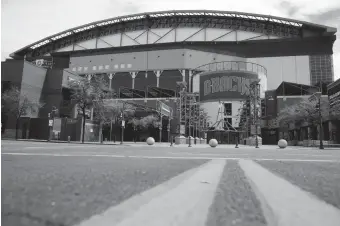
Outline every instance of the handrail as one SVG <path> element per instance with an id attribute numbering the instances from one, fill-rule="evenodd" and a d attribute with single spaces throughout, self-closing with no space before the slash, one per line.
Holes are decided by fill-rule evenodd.
<path id="1" fill-rule="evenodd" d="M 219 62 L 215 62 L 202 65 L 194 69 L 195 70 L 196 74 L 201 72 L 220 71 L 242 71 L 255 73 L 257 74 L 262 73 L 267 76 L 267 71 L 265 67 L 261 65 L 255 63 L 243 61 L 223 61 Z"/>

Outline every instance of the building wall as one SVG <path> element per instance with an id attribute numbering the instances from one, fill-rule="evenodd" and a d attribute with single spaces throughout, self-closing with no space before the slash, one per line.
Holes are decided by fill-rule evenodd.
<path id="1" fill-rule="evenodd" d="M 62 69 L 48 69 L 46 78 L 44 83 L 43 92 L 43 100 L 45 103 L 44 107 L 43 107 L 39 113 L 39 117 L 44 118 L 48 117 L 48 113 L 50 113 L 53 107 L 59 108 L 62 101 L 62 85 L 64 70 Z"/>
<path id="2" fill-rule="evenodd" d="M 330 83 L 334 81 L 333 59 L 332 55 L 313 55 L 309 57 L 310 68 L 311 70 L 311 85 L 314 85 L 321 81 L 325 83 Z"/>
<path id="3" fill-rule="evenodd" d="M 35 101 L 41 101 L 42 99 L 42 92 L 44 84 L 46 77 L 47 71 L 45 68 L 41 68 L 26 61 L 24 63 L 22 80 L 21 85 L 21 93 L 29 98 L 30 100 Z M 37 118 L 39 113 L 39 109 L 35 109 L 38 111 L 34 112 L 28 112 L 30 113 L 24 116 L 26 117 Z"/>
<path id="4" fill-rule="evenodd" d="M 124 53 L 100 55 L 70 57 L 70 69 L 74 72 L 82 74 L 93 73 L 107 73 L 114 72 L 135 71 L 158 70 L 189 69 L 193 69 L 204 64 L 221 61 L 244 60 L 243 58 L 219 54 L 200 51 L 184 49 L 171 49 L 167 50 L 158 50 L 143 52 Z"/>
<path id="5" fill-rule="evenodd" d="M 14 84 L 20 88 L 23 74 L 24 62 L 23 60 L 7 60 L 3 62 L 1 62 L 1 80 L 2 84 L 8 82 Z"/>
<path id="6" fill-rule="evenodd" d="M 310 85 L 311 81 L 309 58 L 309 56 L 286 56 L 284 57 L 274 57 L 252 58 L 248 58 L 248 62 L 251 62 L 259 64 L 263 66 L 267 69 L 267 88 L 268 90 L 272 89 L 276 89 L 283 81 L 296 83 Z"/>

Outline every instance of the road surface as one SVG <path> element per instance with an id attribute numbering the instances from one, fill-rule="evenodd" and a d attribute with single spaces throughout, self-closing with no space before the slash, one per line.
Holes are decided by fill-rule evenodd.
<path id="1" fill-rule="evenodd" d="M 325 150 L 292 147 L 285 149 L 267 146 L 257 149 L 250 147 L 219 146 L 218 148 L 211 148 L 204 145 L 197 145 L 191 149 L 185 146 L 171 147 L 167 144 L 159 144 L 155 146 L 148 146 L 144 144 L 120 146 L 108 145 L 31 142 L 2 141 L 2 225 L 30 226 L 55 225 L 61 226 L 72 225 L 84 226 L 89 225 L 198 225 L 206 226 L 219 225 L 340 225 L 340 150 L 335 149 Z"/>

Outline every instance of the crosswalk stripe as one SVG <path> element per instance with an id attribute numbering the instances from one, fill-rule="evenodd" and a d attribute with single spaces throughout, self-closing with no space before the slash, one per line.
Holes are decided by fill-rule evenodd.
<path id="1" fill-rule="evenodd" d="M 264 207 L 268 206 L 270 210 L 269 212 L 266 207 L 264 211 L 267 218 L 276 225 L 281 226 L 299 226 L 303 225 L 314 226 L 336 226 L 340 225 L 340 210 L 328 204 L 296 186 L 270 172 L 258 164 L 250 160 L 240 160 L 239 163 L 241 167 L 250 181 L 253 189 L 259 193 L 258 196 Z M 272 216 L 267 215 L 271 212 Z"/>
<path id="2" fill-rule="evenodd" d="M 102 226 L 108 225 L 127 226 L 143 225 L 154 226 L 180 225 L 191 226 L 204 226 L 208 215 L 208 210 L 211 205 L 225 165 L 227 160 L 212 160 L 196 169 L 192 169 L 170 180 L 147 191 L 133 197 L 114 207 L 110 208 L 102 214 L 94 216 L 87 220 L 79 224 L 79 226 L 101 225 Z"/>

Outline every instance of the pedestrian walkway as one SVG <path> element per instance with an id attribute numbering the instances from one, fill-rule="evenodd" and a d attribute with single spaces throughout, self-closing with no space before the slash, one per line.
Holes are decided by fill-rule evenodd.
<path id="1" fill-rule="evenodd" d="M 104 145 L 119 145 L 135 147 L 146 147 L 155 148 L 160 147 L 183 148 L 212 148 L 207 144 L 191 144 L 191 147 L 187 144 L 183 144 L 177 145 L 174 142 L 173 144 L 166 142 L 155 142 L 154 145 L 149 145 L 145 142 L 139 142 L 125 141 L 121 145 L 120 141 L 112 142 L 114 141 L 94 142 L 86 142 L 82 143 L 81 141 L 72 141 L 70 142 L 57 140 L 53 140 L 49 141 L 45 140 L 25 139 L 12 140 L 4 139 L 10 141 L 20 141 L 35 142 L 58 143 L 81 144 Z M 320 147 L 313 147 L 291 146 L 287 146 L 285 150 L 318 150 Z M 235 144 L 220 144 L 214 148 L 221 149 L 237 149 L 236 146 Z M 274 150 L 281 150 L 277 145 L 260 145 L 258 149 Z M 253 146 L 245 145 L 240 145 L 240 143 L 237 147 L 243 149 L 257 149 Z M 325 149 L 338 150 L 340 151 L 340 147 L 330 147 L 326 146 Z"/>

